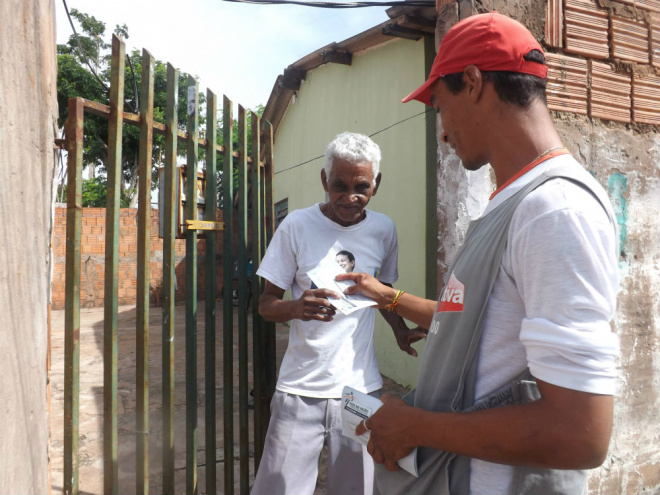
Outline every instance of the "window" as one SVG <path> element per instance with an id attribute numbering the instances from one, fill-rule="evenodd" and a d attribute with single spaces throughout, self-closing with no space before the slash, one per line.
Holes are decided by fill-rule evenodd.
<path id="1" fill-rule="evenodd" d="M 288 214 L 288 198 L 286 198 L 274 204 L 275 229 L 276 229 Z"/>

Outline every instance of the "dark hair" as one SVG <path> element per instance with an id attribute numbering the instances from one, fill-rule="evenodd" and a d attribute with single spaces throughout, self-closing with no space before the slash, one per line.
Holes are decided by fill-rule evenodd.
<path id="1" fill-rule="evenodd" d="M 539 98 L 547 105 L 546 92 L 547 80 L 533 75 L 506 71 L 482 71 L 483 80 L 492 82 L 495 90 L 501 100 L 516 104 L 522 107 L 526 107 L 534 99 Z M 442 79 L 451 93 L 456 94 L 461 91 L 465 87 L 465 83 L 463 79 L 463 72 L 445 75 Z M 539 50 L 533 50 L 523 57 L 525 60 L 534 62 L 545 65 L 545 58 Z"/>
<path id="2" fill-rule="evenodd" d="M 343 255 L 347 256 L 349 261 L 352 262 L 356 261 L 354 256 L 351 252 L 344 250 L 341 251 L 339 251 L 336 256 Z"/>

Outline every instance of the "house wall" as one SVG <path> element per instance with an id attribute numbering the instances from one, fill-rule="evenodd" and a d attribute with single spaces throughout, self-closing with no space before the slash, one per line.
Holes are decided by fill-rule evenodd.
<path id="1" fill-rule="evenodd" d="M 656 493 L 660 488 L 660 355 L 658 351 L 660 340 L 660 216 L 660 142 L 657 125 L 660 121 L 660 104 L 658 89 L 660 4 L 657 0 L 634 2 L 571 0 L 566 2 L 526 0 L 512 4 L 497 0 L 483 4 L 484 10 L 496 10 L 519 20 L 528 26 L 549 53 L 549 106 L 564 144 L 609 193 L 621 230 L 620 287 L 617 312 L 611 327 L 620 338 L 619 385 L 615 398 L 614 429 L 609 454 L 602 467 L 590 472 L 589 492 L 593 494 Z M 446 273 L 446 267 L 462 240 L 468 221 L 479 216 L 484 206 L 483 195 L 493 189 L 490 171 L 466 172 L 454 154 L 439 144 L 438 164 L 439 230 L 438 272 L 441 279 Z M 457 17 L 457 3 L 440 6 L 440 18 Z"/>
<path id="2" fill-rule="evenodd" d="M 389 215 L 396 223 L 399 239 L 399 280 L 396 287 L 412 293 L 423 294 L 425 290 L 425 275 L 426 197 L 425 193 L 426 171 L 425 116 L 420 114 L 426 110 L 422 104 L 417 102 L 402 104 L 400 100 L 424 80 L 424 41 L 394 39 L 384 45 L 353 55 L 352 65 L 327 64 L 309 71 L 277 130 L 274 144 L 276 172 L 274 176 L 274 202 L 289 197 L 289 211 L 324 201 L 325 195 L 319 177 L 324 161 L 322 157 L 329 143 L 337 134 L 346 130 L 371 135 L 411 116 L 415 117 L 371 137 L 381 148 L 383 158 L 381 165 L 382 180 L 378 194 L 370 201 L 369 208 Z M 415 384 L 418 360 L 399 351 L 389 326 L 377 316 L 375 334 L 377 356 L 382 372 L 403 384 Z M 300 166 L 295 166 L 316 157 L 321 157 Z"/>
<path id="3" fill-rule="evenodd" d="M 57 104 L 56 99 L 55 15 L 53 0 L 3 0 L 0 4 L 0 61 L 0 234 L 0 423 L 2 427 L 0 438 L 0 493 L 44 494 L 49 492 L 48 467 L 48 415 L 47 366 L 49 282 L 51 265 L 49 253 L 52 228 L 52 190 L 55 161 L 53 148 L 56 131 Z"/>

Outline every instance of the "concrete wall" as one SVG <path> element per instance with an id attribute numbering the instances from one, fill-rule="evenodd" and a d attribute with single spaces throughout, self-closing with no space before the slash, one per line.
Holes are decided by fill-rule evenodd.
<path id="1" fill-rule="evenodd" d="M 47 0 L 3 0 L 0 4 L 2 27 L 0 31 L 0 171 L 0 330 L 0 423 L 2 427 L 0 438 L 0 493 L 48 493 L 48 457 L 47 358 L 50 257 L 49 253 L 52 223 L 52 189 L 55 160 L 53 150 L 57 109 L 56 97 L 55 16 L 53 1 Z"/>
<path id="2" fill-rule="evenodd" d="M 611 33 L 609 38 L 604 30 L 604 55 L 575 54 L 575 48 L 568 56 L 584 61 L 586 69 L 582 82 L 585 94 L 564 107 L 573 107 L 578 111 L 553 111 L 556 125 L 564 143 L 608 191 L 616 212 L 621 232 L 620 287 L 617 312 L 611 326 L 620 337 L 621 345 L 619 389 L 615 398 L 615 424 L 609 455 L 601 468 L 591 471 L 589 490 L 590 494 L 657 493 L 660 488 L 660 355 L 658 351 L 660 339 L 660 217 L 660 140 L 657 126 L 642 124 L 642 119 L 660 118 L 660 100 L 643 103 L 635 95 L 636 81 L 656 72 L 660 63 L 654 55 L 647 54 L 648 64 L 608 57 L 608 41 L 617 40 L 617 32 Z M 458 159 L 444 145 L 440 145 L 438 157 L 439 236 L 438 269 L 440 278 L 446 273 L 446 266 L 460 243 L 469 219 L 478 217 L 485 204 L 484 197 L 493 187 L 489 169 L 471 173 L 463 170 Z M 549 36 L 545 28 L 546 11 L 553 2 L 525 1 L 509 4 L 498 0 L 483 4 L 484 10 L 496 10 L 522 21 L 546 47 Z M 619 2 L 607 2 L 608 9 L 586 0 L 587 9 L 594 18 L 593 24 L 615 11 L 622 15 L 630 16 Z M 594 64 L 604 64 L 611 68 L 611 80 L 619 81 L 603 92 L 595 83 Z M 440 6 L 442 19 L 457 18 L 457 3 Z M 551 108 L 560 108 L 568 99 L 559 83 L 550 90 L 557 90 L 558 96 Z M 566 50 L 560 35 L 549 50 L 562 56 Z M 653 35 L 653 42 L 641 40 L 637 46 L 660 48 L 660 36 Z M 650 19 L 649 35 L 656 30 L 657 13 L 652 12 L 645 17 Z M 660 2 L 649 2 L 654 11 L 660 11 Z M 581 2 L 571 0 L 565 4 L 574 9 Z M 630 103 L 627 107 L 620 103 L 627 93 Z M 550 22 L 561 22 L 562 16 L 555 18 L 550 14 Z M 650 107 L 649 114 L 641 111 L 643 104 Z M 595 29 L 592 36 L 602 37 L 603 33 Z M 601 120 L 605 114 L 610 120 Z M 565 76 L 555 75 L 556 80 Z"/>
<path id="3" fill-rule="evenodd" d="M 415 117 L 376 135 L 372 139 L 381 147 L 382 155 L 381 169 L 382 179 L 378 194 L 370 201 L 369 208 L 389 215 L 396 223 L 399 240 L 399 281 L 396 286 L 411 293 L 423 294 L 425 289 L 426 183 L 425 115 L 419 115 L 426 110 L 418 101 L 402 105 L 401 99 L 424 81 L 424 42 L 395 39 L 387 43 L 354 55 L 351 66 L 327 64 L 309 71 L 295 99 L 290 105 L 278 128 L 275 143 L 274 202 L 289 197 L 289 211 L 325 201 L 320 175 L 324 160 L 320 158 L 300 166 L 296 165 L 324 154 L 328 144 L 337 134 L 346 130 L 369 135 L 410 117 Z M 390 328 L 378 315 L 375 333 L 377 355 L 381 371 L 401 383 L 409 385 L 416 382 L 418 360 L 400 352 Z"/>

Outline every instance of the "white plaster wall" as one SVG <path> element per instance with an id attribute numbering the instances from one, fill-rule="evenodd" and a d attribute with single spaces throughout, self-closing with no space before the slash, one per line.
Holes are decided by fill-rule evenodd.
<path id="1" fill-rule="evenodd" d="M 463 242 L 470 221 L 479 218 L 486 207 L 488 202 L 488 198 L 494 189 L 491 173 L 492 169 L 488 166 L 476 171 L 469 171 L 464 168 L 460 160 L 452 149 L 446 144 L 441 141 L 440 137 L 443 131 L 441 119 L 438 115 L 437 120 L 438 155 L 439 159 L 437 176 L 438 186 L 437 208 L 439 224 L 438 233 L 438 291 L 440 291 L 445 280 L 445 276 L 457 250 Z"/>
<path id="2" fill-rule="evenodd" d="M 0 337 L 0 422 L 2 429 L 0 436 L 0 493 L 17 494 L 44 494 L 49 492 L 48 473 L 47 352 L 50 267 L 50 249 L 55 126 L 57 107 L 55 94 L 56 88 L 55 21 L 54 5 L 51 0 L 1 0 L 0 7 L 2 26 L 0 33 Z"/>
<path id="3" fill-rule="evenodd" d="M 561 115 L 556 121 L 564 143 L 609 192 L 620 225 L 622 249 L 619 267 L 620 281 L 617 312 L 611 326 L 620 338 L 619 385 L 615 400 L 614 429 L 608 457 L 602 467 L 590 473 L 590 493 L 608 495 L 643 493 L 658 493 L 660 487 L 660 297 L 660 138 L 654 129 L 638 130 L 619 125 Z M 625 187 L 618 193 L 616 185 L 625 181 Z"/>

